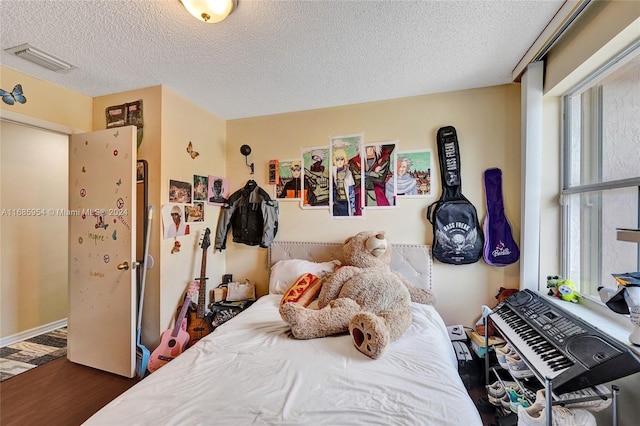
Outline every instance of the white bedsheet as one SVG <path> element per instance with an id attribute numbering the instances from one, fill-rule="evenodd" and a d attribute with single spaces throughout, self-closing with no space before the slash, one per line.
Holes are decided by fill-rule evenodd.
<path id="1" fill-rule="evenodd" d="M 248 425 L 252 424 L 293 425 L 482 425 L 480 417 L 457 372 L 457 362 L 442 319 L 432 306 L 413 304 L 414 323 L 404 336 L 390 345 L 379 359 L 373 360 L 360 353 L 352 344 L 348 335 L 344 335 L 304 341 L 291 338 L 277 310 L 281 295 L 268 295 L 261 298 L 251 307 L 220 327 L 171 362 L 147 377 L 110 403 L 87 421 L 86 425 Z"/>

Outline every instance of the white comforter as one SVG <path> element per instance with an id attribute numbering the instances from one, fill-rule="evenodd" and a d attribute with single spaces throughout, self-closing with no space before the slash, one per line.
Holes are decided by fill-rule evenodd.
<path id="1" fill-rule="evenodd" d="M 482 425 L 480 417 L 457 373 L 457 362 L 442 319 L 433 307 L 413 304 L 413 325 L 402 338 L 392 343 L 378 360 L 373 360 L 360 353 L 353 345 L 348 335 L 344 335 L 304 341 L 293 339 L 277 311 L 281 295 L 268 295 L 261 298 L 250 308 L 220 327 L 177 358 L 140 382 L 110 403 L 87 421 L 86 425 L 125 425 L 136 424 L 159 425 L 377 425 Z"/>

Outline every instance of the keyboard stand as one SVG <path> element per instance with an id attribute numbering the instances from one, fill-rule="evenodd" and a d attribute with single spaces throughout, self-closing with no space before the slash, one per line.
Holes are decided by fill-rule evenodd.
<path id="1" fill-rule="evenodd" d="M 569 403 L 589 401 L 599 398 L 606 398 L 609 396 L 603 395 L 598 395 L 591 397 L 586 397 L 563 400 L 556 398 L 555 402 L 554 399 L 552 379 L 545 377 L 544 381 L 545 395 L 545 422 L 547 426 L 553 426 L 552 409 L 553 405 L 569 404 Z M 490 368 L 489 354 L 490 350 L 495 350 L 494 345 L 489 346 L 489 316 L 483 317 L 485 345 L 485 383 L 487 390 L 490 385 L 490 371 L 493 370 L 494 374 L 503 386 L 502 380 L 495 370 Z M 614 384 L 611 386 L 612 408 L 612 426 L 619 426 L 618 405 L 618 399 L 619 387 Z M 503 335 L 508 344 L 512 344 L 508 338 Z M 516 383 L 521 387 L 518 379 L 513 378 Z M 518 348 L 512 345 L 517 352 Z M 591 388 L 595 391 L 595 387 Z"/>

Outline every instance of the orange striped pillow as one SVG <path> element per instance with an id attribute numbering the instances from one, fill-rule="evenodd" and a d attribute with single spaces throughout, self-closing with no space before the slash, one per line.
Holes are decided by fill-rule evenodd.
<path id="1" fill-rule="evenodd" d="M 285 303 L 292 302 L 298 303 L 306 307 L 313 301 L 320 291 L 322 286 L 322 279 L 311 273 L 305 273 L 297 279 L 293 285 L 286 292 L 281 300 L 281 305 Z"/>

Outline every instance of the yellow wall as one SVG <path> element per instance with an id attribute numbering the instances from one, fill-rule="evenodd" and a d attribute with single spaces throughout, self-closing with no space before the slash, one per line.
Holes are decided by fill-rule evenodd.
<path id="1" fill-rule="evenodd" d="M 463 192 L 476 207 L 483 219 L 485 210 L 482 174 L 487 168 L 498 167 L 503 170 L 504 192 L 506 211 L 518 240 L 520 228 L 520 86 L 514 84 L 371 103 L 228 121 L 227 127 L 227 169 L 233 191 L 243 186 L 248 179 L 253 179 L 272 195 L 273 190 L 267 183 L 267 166 L 270 159 L 299 158 L 301 147 L 328 145 L 330 136 L 364 132 L 366 142 L 399 139 L 398 150 L 431 148 L 437 157 L 436 134 L 439 127 L 452 124 L 457 129 L 460 142 Z M 397 209 L 366 211 L 366 218 L 358 220 L 331 220 L 328 210 L 302 210 L 297 202 L 280 202 L 278 240 L 321 241 L 341 242 L 348 236 L 362 230 L 386 230 L 390 242 L 432 244 L 432 229 L 425 217 L 427 207 L 436 197 L 419 199 L 401 199 Z M 457 266 L 435 263 L 433 275 L 434 289 L 438 297 L 438 309 L 447 323 L 471 325 L 479 316 L 481 304 L 496 305 L 495 296 L 500 286 L 515 287 L 519 285 L 519 267 L 517 263 L 504 268 L 491 267 L 481 261 L 473 265 Z M 257 281 L 260 295 L 268 291 L 268 271 L 266 267 L 266 250 L 234 243 L 228 242 L 226 259 L 227 273 L 233 273 L 236 280 L 250 279 Z M 255 175 L 251 175 L 239 150 L 242 144 L 248 144 L 253 148 L 248 162 L 255 162 Z M 435 193 L 439 197 L 441 189 L 438 166 L 435 162 L 433 171 L 438 175 Z"/>
<path id="2" fill-rule="evenodd" d="M 192 182 L 194 174 L 206 176 L 212 175 L 225 176 L 225 155 L 226 121 L 193 104 L 187 99 L 165 87 L 162 92 L 162 129 L 160 187 L 160 203 L 168 203 L 169 179 Z M 195 278 L 200 277 L 203 251 L 200 246 L 204 229 L 208 226 L 214 236 L 220 207 L 205 204 L 205 222 L 190 224 L 190 235 L 177 238 L 181 244 L 181 251 L 171 254 L 174 239 L 161 240 L 160 323 L 162 330 L 169 328 L 174 320 L 177 307 L 181 304 L 186 287 Z M 213 253 L 213 239 L 211 246 L 207 251 L 207 289 L 211 290 L 219 283 L 224 270 L 224 256 L 219 253 Z M 195 159 L 191 158 L 186 149 L 189 142 L 199 154 Z"/>
<path id="3" fill-rule="evenodd" d="M 92 119 L 91 110 L 93 101 L 91 97 L 69 90 L 48 82 L 34 78 L 5 67 L 0 67 L 0 87 L 8 91 L 12 90 L 16 84 L 21 84 L 27 101 L 23 104 L 6 105 L 4 102 L 0 103 L 0 111 L 5 112 L 22 114 L 29 117 L 68 127 L 72 129 L 78 129 L 89 132 L 92 128 Z"/>
<path id="4" fill-rule="evenodd" d="M 205 205 L 205 222 L 198 224 L 190 223 L 190 234 L 179 238 L 181 251 L 171 254 L 174 239 L 163 240 L 162 205 L 169 202 L 168 192 L 170 179 L 193 182 L 193 175 L 225 175 L 224 153 L 225 135 L 225 121 L 201 108 L 166 87 L 156 86 L 147 88 L 94 98 L 93 118 L 96 130 L 106 128 L 105 108 L 141 99 L 143 103 L 144 125 L 143 141 L 138 151 L 138 158 L 148 161 L 149 189 L 149 205 L 154 206 L 149 252 L 155 262 L 154 267 L 147 271 L 144 306 L 142 342 L 151 349 L 159 342 L 160 334 L 172 326 L 177 308 L 181 305 L 185 289 L 193 279 L 200 276 L 202 252 L 200 248 L 201 233 L 208 226 L 214 231 L 220 207 Z M 224 269 L 224 258 L 220 254 L 216 258 L 209 248 L 207 262 L 208 290 L 215 286 Z M 200 155 L 193 159 L 188 155 L 186 148 L 190 140 Z"/>
<path id="5" fill-rule="evenodd" d="M 205 223 L 193 225 L 191 235 L 180 238 L 181 252 L 171 254 L 172 240 L 162 240 L 160 206 L 168 201 L 168 179 L 192 181 L 194 174 L 227 176 L 234 191 L 251 178 L 272 192 L 266 183 L 268 159 L 299 157 L 301 147 L 327 145 L 330 135 L 364 132 L 366 142 L 399 139 L 399 150 L 432 148 L 436 154 L 435 135 L 439 127 L 450 124 L 457 128 L 462 152 L 463 192 L 477 207 L 482 218 L 485 210 L 481 177 L 487 167 L 500 167 L 503 171 L 506 208 L 517 238 L 519 234 L 520 200 L 519 85 L 510 85 L 325 109 L 237 120 L 227 122 L 211 114 L 165 87 L 156 86 L 92 99 L 47 83 L 3 69 L 3 87 L 21 82 L 28 99 L 26 106 L 33 100 L 32 110 L 21 109 L 25 115 L 85 131 L 105 129 L 105 107 L 143 99 L 144 122 L 144 139 L 137 155 L 149 163 L 149 203 L 157 208 L 149 247 L 157 265 L 147 272 L 143 342 L 151 348 L 158 341 L 160 333 L 169 327 L 185 288 L 192 279 L 199 276 L 202 251 L 199 246 L 202 230 L 208 226 L 215 235 L 220 207 L 205 205 Z M 347 236 L 364 229 L 386 230 L 392 242 L 432 244 L 432 230 L 425 218 L 426 208 L 436 197 L 421 199 L 402 199 L 397 209 L 368 211 L 364 220 L 332 220 L 326 210 L 301 210 L 295 202 L 280 202 L 280 228 L 277 238 L 281 240 L 341 241 Z M 447 322 L 471 324 L 479 314 L 479 304 L 495 304 L 494 296 L 500 286 L 518 287 L 518 264 L 497 269 L 480 262 L 469 266 L 453 266 L 436 263 L 434 271 L 434 287 L 439 299 L 438 308 Z M 225 253 L 208 252 L 207 277 L 209 290 L 217 285 L 223 273 L 233 273 L 237 280 L 249 278 L 258 282 L 260 295 L 266 293 L 268 274 L 266 266 L 266 250 L 230 243 Z M 248 161 L 256 163 L 256 175 L 251 175 L 238 148 L 246 143 L 254 149 Z M 185 152 L 189 140 L 201 155 L 193 159 Z M 45 97 L 49 107 L 40 108 L 37 95 Z M 78 102 L 51 103 L 54 99 L 72 99 Z M 439 195 L 440 187 L 438 182 L 434 195 Z M 75 104 L 85 106 L 76 112 Z"/>
<path id="6" fill-rule="evenodd" d="M 59 238 L 66 238 L 66 223 L 63 217 L 50 216 L 30 219 L 25 218 L 15 223 L 16 218 L 0 219 L 0 223 L 8 232 L 3 234 L 3 246 L 0 252 L 2 275 L 0 308 L 2 312 L 0 338 L 10 338 L 35 330 L 48 331 L 43 329 L 64 320 L 67 315 L 66 242 L 61 244 Z M 28 76 L 5 67 L 0 67 L 0 87 L 12 90 L 16 84 L 21 84 L 27 103 L 10 105 L 0 102 L 0 116 L 4 119 L 37 126 L 67 134 L 91 130 L 92 122 L 91 112 L 92 98 L 47 82 Z M 23 193 L 16 195 L 11 193 L 11 188 L 4 178 L 14 164 L 4 163 L 20 157 L 8 155 L 2 158 L 3 186 L 2 207 L 56 208 L 66 208 L 67 204 L 61 197 L 66 197 L 66 176 L 43 176 L 42 171 L 52 173 L 59 168 L 59 152 L 48 152 L 46 147 L 38 146 L 40 136 L 29 137 L 22 145 L 22 158 L 28 162 L 19 167 L 25 175 L 19 187 Z M 3 151 L 10 148 L 9 139 L 14 137 L 13 125 L 2 122 Z M 66 141 L 55 134 L 49 134 L 53 139 L 45 144 L 50 148 L 55 145 L 55 150 L 63 149 L 66 157 Z M 64 185 L 59 191 L 41 193 L 37 188 L 42 179 L 55 186 Z M 25 243 L 35 244 L 30 238 L 34 229 L 42 237 L 55 242 L 31 247 Z M 26 128 L 27 135 L 32 135 L 38 131 Z M 52 265 L 64 265 L 64 271 Z M 20 138 L 26 138 L 25 133 L 20 133 Z M 36 186 L 35 190 L 27 189 Z"/>
<path id="7" fill-rule="evenodd" d="M 156 265 L 147 271 L 142 340 L 147 347 L 155 347 L 162 331 L 170 327 L 177 306 L 181 304 L 183 292 L 192 279 L 200 276 L 202 252 L 199 246 L 201 233 L 207 226 L 215 233 L 219 207 L 205 205 L 205 222 L 191 225 L 191 235 L 179 238 L 183 248 L 179 253 L 171 254 L 173 240 L 162 241 L 161 205 L 168 202 L 168 179 L 175 179 L 193 182 L 193 174 L 226 176 L 225 145 L 226 122 L 165 87 L 157 86 L 94 98 L 88 97 L 2 67 L 2 88 L 21 83 L 28 102 L 11 106 L 0 104 L 3 118 L 53 129 L 67 134 L 106 128 L 105 108 L 141 99 L 143 103 L 144 125 L 143 141 L 138 151 L 138 158 L 146 160 L 149 165 L 149 204 L 154 206 L 155 212 L 150 241 L 150 253 Z M 43 300 L 34 316 L 43 319 L 38 324 L 10 322 L 3 317 L 2 338 L 27 331 L 44 323 L 63 319 L 66 315 L 66 302 L 57 318 L 49 319 L 47 300 Z M 207 273 L 209 290 L 217 284 L 224 270 L 224 254 L 215 254 L 211 248 L 208 252 Z M 200 155 L 193 160 L 185 151 L 189 140 Z M 11 272 L 3 258 L 3 274 Z M 66 298 L 66 286 L 62 293 Z"/>

